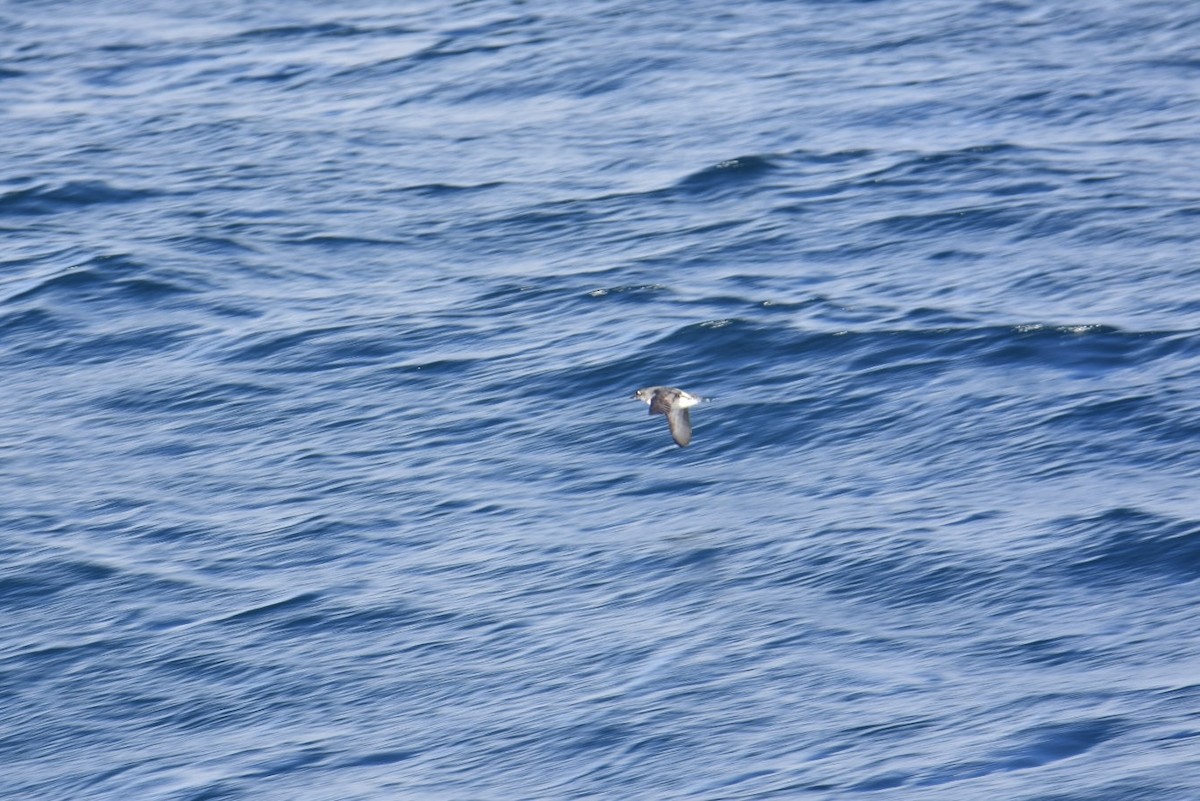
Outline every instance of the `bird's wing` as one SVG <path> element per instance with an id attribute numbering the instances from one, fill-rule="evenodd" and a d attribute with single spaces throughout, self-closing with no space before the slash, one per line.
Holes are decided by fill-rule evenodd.
<path id="1" fill-rule="evenodd" d="M 667 415 L 672 437 L 679 446 L 686 446 L 690 443 L 692 434 L 689 412 L 687 408 L 675 407 L 670 410 Z"/>
<path id="2" fill-rule="evenodd" d="M 666 393 L 658 390 L 652 397 L 649 407 L 649 415 L 659 414 L 670 415 L 672 410 L 671 399 Z"/>

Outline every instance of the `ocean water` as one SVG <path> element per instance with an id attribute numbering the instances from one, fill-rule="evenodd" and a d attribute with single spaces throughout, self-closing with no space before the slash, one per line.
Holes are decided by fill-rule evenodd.
<path id="1" fill-rule="evenodd" d="M 798 799 L 1164 801 L 1200 799 L 1200 260 L 1200 4 L 1150 1 L 540 2 L 30 2 L 0 1 L 0 548 L 0 798 L 345 801 L 369 799 Z M 694 442 L 681 450 L 632 391 L 670 383 L 713 399 L 693 410 Z"/>

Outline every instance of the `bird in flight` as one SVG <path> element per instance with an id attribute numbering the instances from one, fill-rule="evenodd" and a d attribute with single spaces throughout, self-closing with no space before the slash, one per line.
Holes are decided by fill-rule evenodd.
<path id="1" fill-rule="evenodd" d="M 667 417 L 672 437 L 679 446 L 687 446 L 691 440 L 692 432 L 688 408 L 699 403 L 701 398 L 678 388 L 657 386 L 637 390 L 634 397 L 649 404 L 649 415 L 662 414 Z"/>

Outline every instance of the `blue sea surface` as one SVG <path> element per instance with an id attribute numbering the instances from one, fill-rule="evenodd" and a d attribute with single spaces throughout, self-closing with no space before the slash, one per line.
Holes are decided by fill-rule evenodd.
<path id="1" fill-rule="evenodd" d="M 891 801 L 1196 801 L 1200 776 L 1200 3 L 1093 0 L 502 1 L 377 3 L 0 0 L 0 765 L 0 799 L 110 801 L 289 801 L 587 799 L 884 799 Z M 631 393 L 661 383 L 704 395 L 687 449 Z"/>

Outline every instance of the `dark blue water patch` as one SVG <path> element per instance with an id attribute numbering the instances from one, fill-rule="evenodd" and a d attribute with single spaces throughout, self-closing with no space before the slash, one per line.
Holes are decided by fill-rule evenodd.
<path id="1" fill-rule="evenodd" d="M 661 284 L 643 284 L 639 285 L 614 286 L 595 289 L 588 292 L 588 296 L 594 298 L 612 295 L 619 295 L 622 301 L 643 304 L 652 304 L 661 302 L 663 293 L 670 293 L 669 288 Z"/>
<path id="2" fill-rule="evenodd" d="M 691 370 L 701 363 L 741 364 L 753 374 L 792 365 L 790 374 L 836 361 L 849 380 L 878 368 L 907 369 L 917 378 L 928 379 L 943 369 L 983 365 L 1006 368 L 1028 366 L 1089 376 L 1120 368 L 1143 368 L 1152 361 L 1173 358 L 1196 347 L 1189 338 L 1168 334 L 1129 332 L 1106 326 L 1002 326 L 922 328 L 939 312 L 923 311 L 914 322 L 918 328 L 829 332 L 794 330 L 744 318 L 691 324 L 677 328 L 648 347 L 668 362 Z"/>
<path id="3" fill-rule="evenodd" d="M 666 287 L 660 284 L 630 284 L 614 286 L 605 284 L 619 271 L 609 269 L 595 271 L 566 280 L 554 278 L 542 278 L 532 282 L 515 282 L 507 281 L 494 284 L 473 295 L 470 306 L 476 308 L 491 308 L 501 306 L 529 320 L 539 316 L 555 317 L 569 310 L 587 311 L 590 307 L 584 299 L 603 299 L 607 301 L 638 302 L 647 299 L 645 294 L 665 291 Z"/>
<path id="4" fill-rule="evenodd" d="M 351 325 L 326 325 L 298 331 L 256 333 L 247 337 L 251 342 L 237 344 L 222 355 L 222 361 L 231 364 L 251 364 L 271 372 L 290 373 L 323 372 L 366 364 L 373 364 L 395 355 L 400 347 L 400 343 L 379 337 L 376 332 Z"/>
<path id="5" fill-rule="evenodd" d="M 101 64 L 91 65 L 81 70 L 79 76 L 87 84 L 105 91 L 139 90 L 146 91 L 150 81 L 160 81 L 171 77 L 178 71 L 174 69 L 195 62 L 195 54 L 189 52 L 156 54 L 156 51 L 137 46 L 118 46 L 118 55 Z"/>
<path id="6" fill-rule="evenodd" d="M 913 377 L 923 381 L 952 366 L 956 361 L 970 357 L 972 351 L 987 345 L 995 332 L 984 329 L 936 329 L 930 330 L 912 329 L 874 332 L 855 332 L 836 337 L 822 336 L 813 343 L 822 346 L 819 350 L 828 355 L 831 348 L 851 348 L 837 355 L 845 359 L 846 370 L 860 377 L 880 377 L 882 383 L 897 385 L 906 377 Z"/>
<path id="7" fill-rule="evenodd" d="M 0 674 L 8 687 L 33 686 L 76 673 L 85 674 L 91 666 L 111 657 L 113 653 L 136 646 L 136 642 L 127 638 L 107 636 L 98 638 L 93 635 L 76 636 L 64 635 L 51 645 L 39 644 L 31 646 L 18 645 L 4 658 Z M 20 743 L 11 743 L 6 747 L 0 739 L 0 754 L 7 750 L 11 753 L 20 747 Z"/>
<path id="8" fill-rule="evenodd" d="M 1183 801 L 1192 798 L 1194 787 L 1185 780 L 1174 783 L 1162 782 L 1143 776 L 1116 781 L 1098 782 L 1096 786 L 1089 786 L 1077 792 L 1054 793 L 1038 794 L 1037 801 L 1161 801 L 1165 799 L 1179 799 Z"/>
<path id="9" fill-rule="evenodd" d="M 1152 361 L 1173 357 L 1182 351 L 1195 350 L 1195 345 L 1190 340 L 1168 333 L 1125 331 L 1111 326 L 1092 324 L 1073 326 L 1057 326 L 1034 324 L 996 331 L 990 339 L 991 345 L 982 356 L 983 363 L 999 366 L 1027 365 L 1053 368 L 1081 376 L 1091 376 L 1122 368 L 1143 368 Z"/>
<path id="10" fill-rule="evenodd" d="M 410 59 L 413 65 L 443 59 L 482 54 L 486 55 L 495 54 L 517 45 L 533 44 L 539 41 L 538 29 L 542 18 L 534 14 L 517 17 L 506 17 L 484 24 L 439 30 L 437 42 L 414 53 Z"/>
<path id="11" fill-rule="evenodd" d="M 822 555 L 799 571 L 781 573 L 777 580 L 784 584 L 801 583 L 822 587 L 832 595 L 872 601 L 899 608 L 911 608 L 955 602 L 982 602 L 1007 595 L 1007 583 L 1002 566 L 971 563 L 952 553 L 939 553 L 926 546 L 892 543 L 883 554 L 874 548 L 863 552 L 849 551 Z"/>
<path id="12" fill-rule="evenodd" d="M 852 164 L 857 164 L 874 159 L 880 152 L 869 148 L 848 148 L 824 151 L 802 150 L 795 150 L 788 153 L 789 160 L 802 164 L 817 167 L 823 170 L 831 165 Z"/>
<path id="13" fill-rule="evenodd" d="M 1187 52 L 1140 61 L 1144 66 L 1161 67 L 1173 72 L 1177 72 L 1184 77 L 1190 77 L 1191 72 L 1200 71 L 1200 58 Z"/>
<path id="14" fill-rule="evenodd" d="M 466 374 L 479 363 L 477 358 L 442 359 L 435 358 L 427 361 L 416 360 L 385 368 L 387 378 L 386 383 L 393 386 L 424 386 L 432 384 L 444 384 Z"/>
<path id="15" fill-rule="evenodd" d="M 273 601 L 248 609 L 237 612 L 222 619 L 222 623 L 238 627 L 246 623 L 256 623 L 263 620 L 274 621 L 281 617 L 290 619 L 295 617 L 295 610 L 312 608 L 321 598 L 320 593 L 308 592 L 302 592 L 281 600 Z"/>
<path id="16" fill-rule="evenodd" d="M 119 572 L 116 568 L 98 563 L 74 560 L 56 560 L 17 566 L 0 578 L 0 601 L 4 602 L 5 607 L 11 609 L 38 605 L 55 594 L 72 591 L 82 585 L 108 582 Z"/>
<path id="17" fill-rule="evenodd" d="M 392 765 L 410 760 L 420 755 L 422 751 L 414 750 L 387 750 L 383 751 L 375 751 L 341 761 L 340 764 L 350 767 L 361 766 L 369 766 Z"/>
<path id="18" fill-rule="evenodd" d="M 544 18 L 536 13 L 515 14 L 503 12 L 495 15 L 495 18 L 487 21 L 455 26 L 447 29 L 445 34 L 452 39 L 468 39 L 472 37 L 483 37 L 499 34 L 505 35 L 525 31 L 532 28 L 536 28 Z"/>
<path id="19" fill-rule="evenodd" d="M 267 660 L 253 665 L 217 646 L 197 642 L 174 648 L 169 655 L 158 654 L 151 678 L 154 684 L 174 686 L 173 694 L 147 696 L 139 704 L 130 699 L 116 699 L 120 706 L 110 714 L 116 721 L 133 720 L 168 733 L 189 733 L 206 736 L 233 726 L 253 709 L 263 717 L 281 714 L 288 707 L 289 695 L 299 691 L 296 671 L 281 671 Z M 97 715 L 109 717 L 106 709 L 93 710 Z M 135 684 L 140 677 L 123 677 Z"/>
<path id="20" fill-rule="evenodd" d="M 1011 765 L 1018 769 L 1036 767 L 1080 755 L 1097 746 L 1120 735 L 1127 727 L 1126 721 L 1114 718 L 1102 718 L 1034 727 L 1018 733 L 1014 738 L 1025 741 L 1007 750 Z"/>
<path id="21" fill-rule="evenodd" d="M 232 257 L 238 257 L 259 252 L 256 247 L 234 236 L 224 236 L 213 233 L 204 235 L 187 235 L 168 238 L 170 244 L 190 254 L 211 255 L 225 258 Z"/>
<path id="22" fill-rule="evenodd" d="M 1048 209 L 1033 207 L 1024 219 L 1020 232 L 1021 238 L 1053 241 L 1067 235 L 1075 240 L 1101 245 L 1105 243 L 1119 243 L 1138 223 L 1130 224 L 1128 217 L 1120 210 L 1103 207 L 1076 207 L 1063 205 Z M 1122 211 L 1137 211 L 1132 208 Z"/>
<path id="23" fill-rule="evenodd" d="M 298 87 L 299 83 L 296 79 L 314 74 L 310 66 L 292 65 L 288 65 L 256 72 L 236 75 L 229 77 L 230 82 L 234 84 L 246 83 L 285 84 L 289 82 Z"/>
<path id="24" fill-rule="evenodd" d="M 340 636 L 359 633 L 392 636 L 401 631 L 410 636 L 419 631 L 426 632 L 450 629 L 465 631 L 477 631 L 483 629 L 494 632 L 510 627 L 495 618 L 484 615 L 472 616 L 422 607 L 399 599 L 390 603 L 356 607 L 344 603 L 324 602 L 312 608 L 303 607 L 271 621 L 272 627 L 290 636 L 307 635 L 319 636 L 324 632 L 336 631 Z"/>
<path id="25" fill-rule="evenodd" d="M 40 183 L 23 189 L 11 189 L 0 195 L 0 214 L 37 216 L 56 214 L 96 205 L 126 203 L 158 197 L 161 193 L 155 190 L 122 188 L 99 180 L 72 180 L 57 184 Z"/>
<path id="26" fill-rule="evenodd" d="M 857 792 L 875 792 L 899 788 L 909 783 L 912 779 L 911 774 L 900 771 L 889 771 L 869 778 L 863 781 L 850 785 L 849 790 Z"/>
<path id="27" fill-rule="evenodd" d="M 35 286 L 7 298 L 7 302 L 20 301 L 36 297 L 40 295 L 58 293 L 69 296 L 93 290 L 99 286 L 110 286 L 109 280 L 98 271 L 80 266 L 74 266 L 62 272 L 42 280 Z"/>
<path id="28" fill-rule="evenodd" d="M 1086 636 L 1061 636 L 1013 641 L 1011 637 L 998 640 L 989 639 L 977 641 L 971 650 L 977 658 L 987 661 L 1012 660 L 1028 664 L 1045 666 L 1098 665 L 1104 664 L 1111 656 L 1111 652 L 1098 648 L 1088 647 Z"/>
<path id="29" fill-rule="evenodd" d="M 905 309 L 897 316 L 890 318 L 884 318 L 881 322 L 885 325 L 906 330 L 965 331 L 976 325 L 977 321 L 971 317 L 955 311 L 936 307 L 921 306 L 915 308 Z"/>
<path id="30" fill-rule="evenodd" d="M 643 242 L 648 231 L 670 229 L 672 238 L 694 239 L 700 247 L 676 250 L 670 257 L 645 256 L 641 262 L 649 268 L 659 265 L 675 271 L 700 263 L 722 263 L 732 259 L 762 261 L 772 241 L 778 249 L 792 253 L 790 223 L 765 217 L 713 216 L 710 210 L 711 197 L 695 197 L 669 187 L 643 191 L 606 193 L 520 205 L 486 209 L 453 230 L 452 234 L 472 256 L 519 253 L 523 260 L 539 253 L 555 253 L 564 243 L 579 256 L 594 254 L 608 263 L 615 244 Z M 680 205 L 692 208 L 695 214 L 672 211 Z M 739 181 L 724 186 L 738 194 Z"/>
<path id="31" fill-rule="evenodd" d="M 732 193 L 740 193 L 746 191 L 762 178 L 778 169 L 777 164 L 769 156 L 751 155 L 727 160 L 694 173 L 679 181 L 673 188 L 675 193 L 684 196 L 707 199 L 713 199 Z"/>
<path id="32" fill-rule="evenodd" d="M 813 755 L 817 758 L 823 758 L 849 750 L 853 750 L 856 743 L 873 741 L 899 745 L 935 730 L 939 724 L 937 718 L 930 715 L 909 714 L 880 723 L 870 722 L 865 723 L 853 722 L 842 731 L 845 738 L 835 744 L 823 743 Z"/>
<path id="33" fill-rule="evenodd" d="M 251 29 L 238 33 L 233 40 L 298 40 L 320 38 L 341 38 L 361 35 L 371 31 L 350 23 L 332 22 L 284 25 Z M 404 28 L 391 28 L 385 33 L 403 34 L 411 31 Z"/>
<path id="34" fill-rule="evenodd" d="M 300 773 L 331 762 L 335 753 L 330 749 L 322 747 L 292 745 L 280 755 L 255 760 L 254 767 L 245 774 L 250 777 L 261 778 Z M 389 753 L 400 753 L 398 752 L 382 752 L 385 757 Z"/>
<path id="35" fill-rule="evenodd" d="M 617 495 L 633 497 L 654 496 L 675 496 L 686 497 L 692 495 L 702 495 L 704 491 L 718 484 L 715 480 L 681 480 L 677 479 L 652 482 L 645 482 L 628 487 Z M 659 440 L 668 435 L 665 429 L 656 433 Z"/>
<path id="36" fill-rule="evenodd" d="M 947 261 L 954 264 L 969 264 L 973 261 L 982 261 L 988 258 L 985 254 L 974 251 L 966 251 L 966 249 L 951 248 L 944 251 L 936 251 L 925 256 L 925 259 L 931 261 Z"/>
<path id="37" fill-rule="evenodd" d="M 19 539 L 14 535 L 18 532 L 32 534 L 39 538 L 51 538 L 63 535 L 70 530 L 70 526 L 59 512 L 48 513 L 43 509 L 21 509 L 15 504 L 11 504 L 0 510 L 0 526 L 13 534 L 7 546 L 0 544 L 0 559 L 14 560 L 24 547 Z M 9 453 L 0 463 L 7 467 L 16 461 Z"/>
<path id="38" fill-rule="evenodd" d="M 864 176 L 864 180 L 873 185 L 915 186 L 929 188 L 951 179 L 958 183 L 967 183 L 981 179 L 997 177 L 1011 171 L 1014 166 L 1023 162 L 1041 160 L 1043 152 L 1012 144 L 998 143 L 910 156 L 902 160 Z"/>
<path id="39" fill-rule="evenodd" d="M 989 119 L 1020 119 L 1036 118 L 1047 121 L 1056 120 L 1064 124 L 1077 123 L 1105 115 L 1115 105 L 1127 106 L 1133 114 L 1133 106 L 1139 106 L 1145 109 L 1153 106 L 1145 98 L 1132 95 L 1127 89 L 1116 87 L 1096 91 L 1085 89 L 1072 82 L 1065 82 L 1060 86 L 1052 89 L 1021 93 L 998 102 L 992 107 L 981 111 L 980 116 Z"/>
<path id="40" fill-rule="evenodd" d="M 216 781 L 200 791 L 185 791 L 180 796 L 181 801 L 236 801 L 245 797 L 245 792 L 241 783 L 229 781 Z"/>
<path id="41" fill-rule="evenodd" d="M 906 241 L 934 236 L 980 232 L 988 232 L 1014 228 L 1028 219 L 1028 212 L 1021 208 L 985 206 L 965 206 L 921 214 L 897 214 L 870 223 L 862 232 L 864 236 L 874 237 L 880 235 L 903 237 Z"/>
<path id="42" fill-rule="evenodd" d="M 990 194 L 999 197 L 1005 197 L 1021 195 L 1032 195 L 1059 190 L 1059 185 L 1044 181 L 1032 181 L 1012 183 L 988 190 Z"/>
<path id="43" fill-rule="evenodd" d="M 518 63 L 511 66 L 524 75 L 537 75 L 513 80 L 503 80 L 469 88 L 455 99 L 461 103 L 517 101 L 544 95 L 566 95 L 581 98 L 590 98 L 615 92 L 648 82 L 655 74 L 669 71 L 674 61 L 660 57 L 630 57 L 615 55 L 595 56 L 583 62 L 572 60 L 552 68 L 542 64 L 538 72 L 525 70 L 526 64 Z M 500 51 L 512 45 L 496 45 L 489 49 L 493 52 Z M 519 43 L 523 46 L 535 44 L 537 40 L 527 40 Z"/>
<path id="44" fill-rule="evenodd" d="M 1174 518 L 1134 508 L 1123 507 L 1084 517 L 1066 517 L 1053 522 L 1052 536 L 1066 539 L 1071 549 L 1053 563 L 1074 582 L 1086 586 L 1099 585 L 1110 586 L 1147 581 L 1167 581 L 1171 583 L 1188 583 L 1200 578 L 1200 521 Z"/>
<path id="45" fill-rule="evenodd" d="M 700 409 L 692 414 L 695 436 L 711 443 L 729 458 L 758 458 L 772 452 L 793 452 L 798 449 L 818 447 L 823 443 L 834 444 L 850 436 L 843 427 L 848 424 L 852 426 L 865 414 L 872 416 L 870 427 L 863 426 L 863 432 L 876 431 L 888 423 L 879 409 L 879 398 L 873 395 L 840 393 L 830 395 L 827 400 L 818 395 L 819 388 L 810 387 L 796 400 L 771 400 L 768 414 L 763 414 L 764 408 L 752 403 L 742 403 L 734 399 L 715 399 L 719 409 Z"/>
<path id="46" fill-rule="evenodd" d="M 555 239 L 562 234 L 578 235 L 589 230 L 590 223 L 601 218 L 614 219 L 611 212 L 606 214 L 605 206 L 618 205 L 619 201 L 610 198 L 598 200 L 577 200 L 559 201 L 524 208 L 514 213 L 507 211 L 492 216 L 470 221 L 458 230 L 472 239 L 477 247 L 485 246 L 503 252 L 530 247 L 538 248 L 545 247 L 547 239 Z"/>
<path id="47" fill-rule="evenodd" d="M 589 582 L 598 588 L 608 585 L 607 576 L 616 575 L 636 577 L 636 581 L 621 597 L 620 603 L 631 604 L 634 598 L 644 600 L 650 596 L 660 599 L 692 597 L 697 587 L 710 580 L 713 570 L 745 553 L 745 547 L 740 545 L 682 545 L 678 548 L 649 550 L 645 552 L 613 555 L 599 550 L 590 553 L 572 555 L 586 560 L 584 569 L 575 575 L 575 580 Z M 670 536 L 670 527 L 663 525 L 648 525 L 646 529 L 665 537 Z"/>
<path id="48" fill-rule="evenodd" d="M 1200 415 L 1161 392 L 1145 392 L 1107 393 L 1071 398 L 1067 409 L 1049 414 L 1044 424 L 1060 432 L 1071 431 L 1096 437 L 1096 445 L 1113 445 L 1129 449 L 1133 440 L 1144 446 L 1156 442 L 1173 447 L 1172 463 L 1195 449 L 1188 446 L 1200 437 Z M 1135 459 L 1139 456 L 1156 459 L 1162 455 L 1159 450 L 1147 447 L 1134 450 L 1129 456 Z M 1054 438 L 1061 441 L 1061 434 Z"/>
<path id="49" fill-rule="evenodd" d="M 23 336 L 14 343 L 10 352 L 12 358 L 35 363 L 41 366 L 54 365 L 61 366 L 129 362 L 156 354 L 183 349 L 191 344 L 194 332 L 175 324 L 165 324 L 142 327 L 138 326 L 112 331 L 100 331 L 88 330 L 76 322 L 63 323 L 55 314 L 52 327 L 44 328 L 34 337 Z"/>
<path id="50" fill-rule="evenodd" d="M 31 336 L 35 336 L 59 329 L 62 323 L 56 315 L 45 309 L 37 308 L 33 308 L 0 314 L 0 343 L 7 339 L 17 345 Z"/>
<path id="51" fill-rule="evenodd" d="M 359 252 L 365 247 L 393 248 L 405 246 L 407 243 L 401 240 L 397 240 L 359 236 L 347 236 L 323 233 L 318 234 L 299 232 L 293 235 L 286 236 L 282 241 L 289 245 L 310 246 L 332 253 L 340 249 L 352 249 Z"/>
<path id="52" fill-rule="evenodd" d="M 76 303 L 80 301 L 118 301 L 130 308 L 144 308 L 145 304 L 153 304 L 172 296 L 190 294 L 198 289 L 191 281 L 178 273 L 154 268 L 127 255 L 115 254 L 89 258 L 63 270 L 36 280 L 35 284 L 4 299 L 4 304 L 32 300 Z"/>
<path id="53" fill-rule="evenodd" d="M 472 184 L 434 183 L 410 185 L 394 191 L 401 193 L 411 193 L 434 198 L 443 198 L 474 193 L 481 193 L 507 186 L 507 182 L 499 181 L 486 181 Z"/>
<path id="54" fill-rule="evenodd" d="M 766 282 L 747 280 L 746 276 L 736 275 L 726 279 L 733 289 L 742 291 L 738 294 L 714 295 L 686 301 L 695 305 L 729 313 L 725 319 L 750 317 L 756 312 L 772 315 L 778 315 L 791 319 L 807 315 L 818 316 L 822 313 L 841 309 L 839 305 L 829 297 L 818 295 L 797 300 L 787 300 L 775 299 L 776 290 Z"/>
<path id="55" fill-rule="evenodd" d="M 1120 734 L 1124 726 L 1121 720 L 1103 718 L 1036 727 L 1018 733 L 1011 738 L 1020 741 L 987 757 L 957 764 L 921 777 L 914 783 L 918 786 L 931 786 L 964 781 L 999 772 L 1027 770 L 1080 755 Z"/>
<path id="56" fill-rule="evenodd" d="M 1145 246 L 1189 243 L 1191 238 L 1185 221 L 1176 231 L 1171 225 L 1173 221 L 1171 215 L 1153 210 L 1147 205 L 1131 204 L 1123 207 L 1109 205 L 1102 209 L 1079 209 L 1069 212 L 1064 216 L 1070 225 L 1069 237 L 1075 242 L 1093 247 L 1106 246 L 1117 248 L 1126 245 L 1131 238 L 1138 237 Z M 1031 228 L 1031 234 L 1037 232 Z"/>
<path id="57" fill-rule="evenodd" d="M 1177 732 L 1167 735 L 1162 738 L 1164 741 L 1189 740 L 1195 739 L 1200 740 L 1200 730 L 1194 729 L 1190 730 Z"/>
<path id="58" fill-rule="evenodd" d="M 1167 688 L 1161 691 L 1160 695 L 1168 710 L 1188 713 L 1189 717 L 1185 725 L 1190 733 L 1194 724 L 1194 718 L 1190 717 L 1191 712 L 1200 705 L 1200 683 L 1194 681 Z"/>
<path id="59" fill-rule="evenodd" d="M 743 318 L 695 323 L 677 327 L 647 348 L 663 354 L 669 359 L 691 353 L 697 358 L 714 358 L 724 363 L 726 357 L 754 358 L 765 363 L 777 363 L 790 357 L 801 357 L 811 340 L 801 332 L 790 332 L 777 326 L 759 323 Z"/>
<path id="60" fill-rule="evenodd" d="M 167 415 L 174 416 L 226 406 L 246 408 L 282 394 L 284 389 L 259 383 L 214 381 L 209 376 L 172 381 L 160 381 L 151 386 L 135 387 L 124 386 L 120 391 L 100 396 L 94 402 L 97 408 L 134 414 Z"/>

